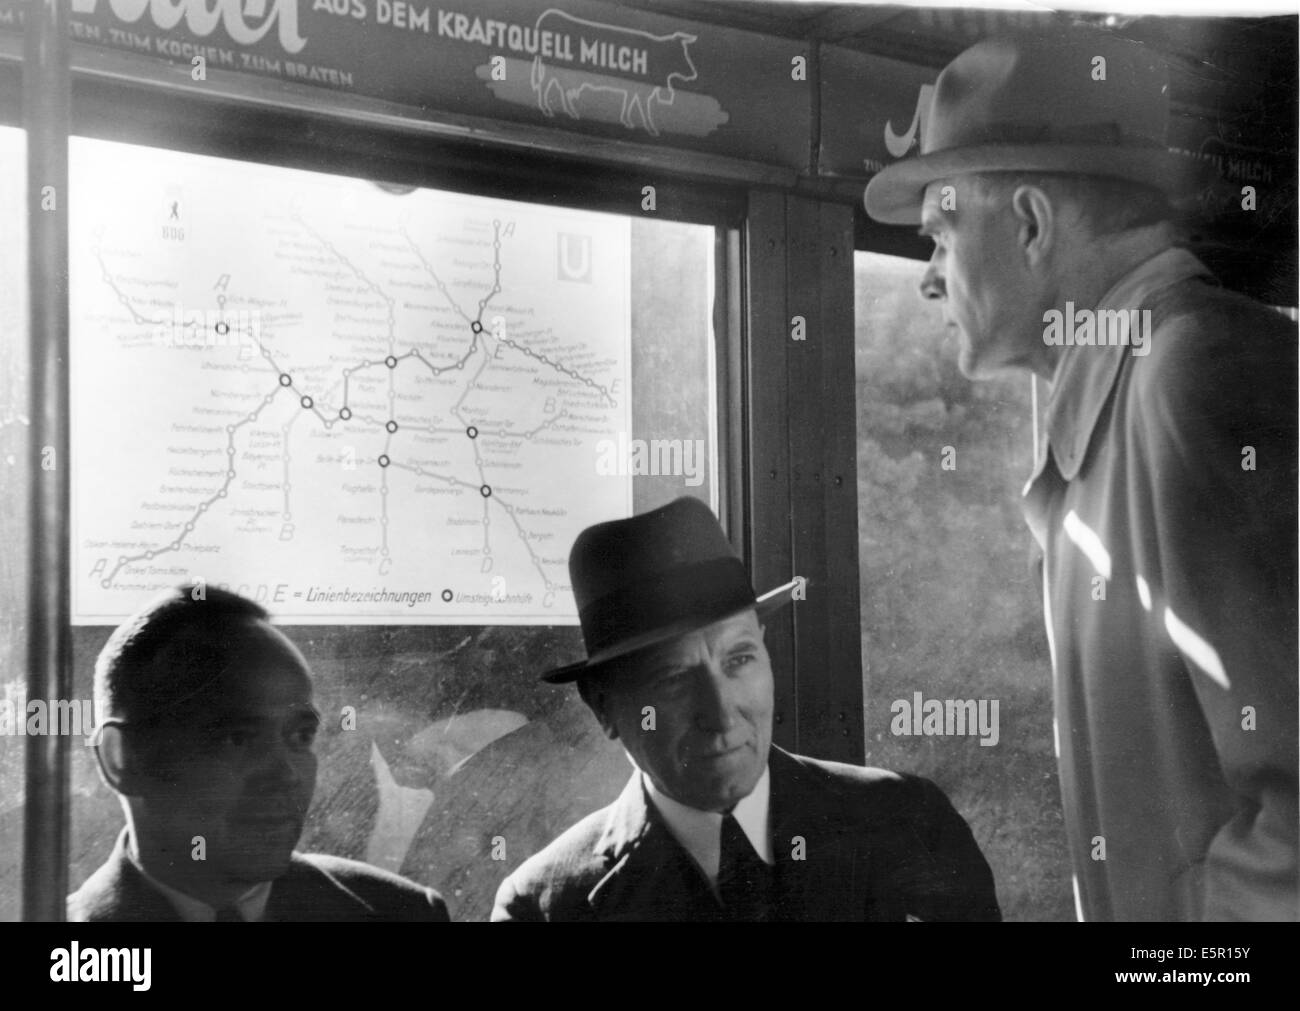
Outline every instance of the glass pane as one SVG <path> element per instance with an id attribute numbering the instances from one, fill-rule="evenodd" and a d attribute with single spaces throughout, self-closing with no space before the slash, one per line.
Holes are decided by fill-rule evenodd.
<path id="1" fill-rule="evenodd" d="M 956 339 L 944 331 L 934 307 L 922 301 L 917 290 L 924 263 L 861 251 L 855 255 L 860 556 L 867 763 L 931 777 L 968 821 L 993 870 L 1003 914 L 1009 920 L 1073 920 L 1073 906 L 1052 739 L 1051 675 L 1037 579 L 1031 568 L 1034 544 L 1020 513 L 1019 492 L 1033 468 L 1033 422 L 1030 380 L 1018 374 L 972 383 L 958 371 Z M 987 733 L 959 737 L 894 734 L 895 701 L 914 707 L 919 700 L 984 700 Z M 997 742 L 991 731 L 997 701 Z"/>
<path id="2" fill-rule="evenodd" d="M 0 921 L 16 920 L 21 916 L 25 737 L 18 734 L 26 709 L 26 596 L 29 548 L 27 515 L 30 487 L 28 441 L 29 360 L 27 338 L 27 299 L 25 185 L 25 133 L 18 129 L 0 126 L 0 236 L 5 236 L 0 245 L 0 539 L 6 547 L 0 554 Z"/>
<path id="3" fill-rule="evenodd" d="M 456 919 L 485 919 L 502 878 L 575 820 L 613 799 L 630 773 L 619 746 L 605 739 L 571 687 L 540 684 L 543 670 L 584 656 L 567 570 L 568 549 L 581 528 L 692 493 L 716 506 L 712 228 L 450 194 L 75 138 L 73 145 L 73 558 L 76 667 L 84 685 L 113 625 L 160 588 L 199 577 L 258 598 L 303 651 L 316 674 L 317 707 L 326 715 L 315 802 L 299 849 L 367 860 L 440 889 Z M 74 888 L 105 858 L 123 821 L 115 797 L 96 782 L 88 749 L 78 749 L 72 850 Z"/>

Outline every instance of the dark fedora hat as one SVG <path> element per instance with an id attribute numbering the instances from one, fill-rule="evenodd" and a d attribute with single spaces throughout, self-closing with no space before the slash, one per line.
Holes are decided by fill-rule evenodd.
<path id="1" fill-rule="evenodd" d="M 641 515 L 591 526 L 579 535 L 570 553 L 569 568 L 588 659 L 547 671 L 542 680 L 554 683 L 575 681 L 609 661 L 706 626 L 753 607 L 762 615 L 790 601 L 797 579 L 757 597 L 744 566 L 709 507 L 696 498 L 683 496 L 664 506 Z"/>
<path id="2" fill-rule="evenodd" d="M 1080 26 L 983 40 L 961 53 L 938 75 L 924 125 L 919 156 L 890 164 L 871 179 L 864 193 L 865 210 L 875 219 L 890 224 L 917 224 L 926 186 L 936 181 L 976 172 L 1031 171 L 1093 175 L 1129 180 L 1157 188 L 1173 200 L 1190 195 L 1214 179 L 1204 164 L 1167 150 L 1168 67 L 1153 49 L 1111 34 Z"/>

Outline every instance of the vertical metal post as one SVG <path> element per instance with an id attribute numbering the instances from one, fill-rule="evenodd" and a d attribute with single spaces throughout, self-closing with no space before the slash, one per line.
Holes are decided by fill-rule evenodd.
<path id="1" fill-rule="evenodd" d="M 36 700 L 68 699 L 71 695 L 69 524 L 70 496 L 68 244 L 68 135 L 70 115 L 70 50 L 67 0 L 29 0 L 26 12 L 23 75 L 23 99 L 27 157 L 28 257 L 31 394 L 31 481 L 27 699 Z M 26 784 L 24 834 L 23 915 L 25 920 L 58 921 L 64 918 L 67 887 L 69 737 L 56 733 L 26 736 Z"/>

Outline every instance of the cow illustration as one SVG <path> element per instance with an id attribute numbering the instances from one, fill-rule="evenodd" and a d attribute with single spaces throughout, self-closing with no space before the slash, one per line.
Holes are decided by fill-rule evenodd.
<path id="1" fill-rule="evenodd" d="M 538 37 L 544 31 L 577 35 L 581 45 L 633 47 L 645 52 L 645 70 L 634 75 L 620 69 L 596 65 L 583 69 L 546 63 L 540 53 L 533 60 L 531 81 L 541 111 L 549 118 L 555 114 L 551 104 L 551 92 L 558 92 L 560 108 L 573 119 L 581 119 L 576 103 L 587 91 L 612 93 L 621 100 L 620 123 L 630 129 L 635 127 L 634 112 L 651 136 L 660 136 L 654 120 L 652 101 L 671 106 L 675 99 L 674 79 L 683 82 L 694 81 L 698 75 L 688 48 L 698 37 L 681 31 L 665 35 L 580 19 L 553 8 L 543 12 L 536 22 Z M 620 76 L 626 80 L 613 83 Z"/>

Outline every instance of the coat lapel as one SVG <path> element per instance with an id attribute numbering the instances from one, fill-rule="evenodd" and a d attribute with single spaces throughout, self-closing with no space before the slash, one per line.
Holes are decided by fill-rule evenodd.
<path id="1" fill-rule="evenodd" d="M 675 839 L 646 797 L 640 773 L 636 772 L 612 807 L 603 830 L 594 847 L 593 855 L 607 870 L 587 896 L 588 905 L 599 920 L 661 920 L 684 921 L 719 919 L 722 913 L 701 870 Z"/>
<path id="2" fill-rule="evenodd" d="M 298 854 L 293 853 L 288 871 L 273 883 L 263 920 L 278 922 L 340 922 L 368 920 L 376 916 L 376 910 L 362 898 Z"/>
<path id="3" fill-rule="evenodd" d="M 787 921 L 832 921 L 861 920 L 868 909 L 868 858 L 866 840 L 848 829 L 841 804 L 820 779 L 804 767 L 797 758 L 774 746 L 769 761 L 771 776 L 770 822 L 778 885 L 778 918 Z"/>
<path id="4" fill-rule="evenodd" d="M 91 875 L 78 891 L 68 900 L 69 918 L 81 921 L 148 922 L 180 922 L 180 918 L 169 901 L 146 881 L 127 855 L 128 829 L 124 828 L 119 835 L 113 850 L 107 861 Z"/>
<path id="5" fill-rule="evenodd" d="M 795 757 L 773 746 L 769 759 L 772 781 L 769 821 L 777 873 L 777 918 L 796 921 L 840 921 L 873 918 L 869 884 L 869 846 L 860 832 L 851 832 L 836 791 L 828 790 L 824 778 L 804 768 Z M 592 855 L 608 869 L 588 895 L 588 904 L 598 919 L 718 920 L 724 916 L 702 872 L 673 837 L 646 796 L 639 773 L 635 773 L 613 806 Z"/>

